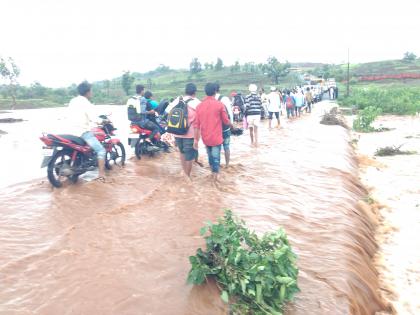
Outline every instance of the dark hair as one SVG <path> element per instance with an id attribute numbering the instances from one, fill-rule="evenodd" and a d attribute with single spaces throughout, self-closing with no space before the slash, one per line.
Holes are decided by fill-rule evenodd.
<path id="1" fill-rule="evenodd" d="M 79 95 L 84 96 L 90 91 L 91 91 L 92 85 L 86 81 L 85 81 L 81 83 L 80 83 L 77 88 Z"/>
<path id="2" fill-rule="evenodd" d="M 214 82 L 215 88 L 216 93 L 220 91 L 220 84 L 216 82 L 215 84 Z"/>
<path id="3" fill-rule="evenodd" d="M 214 96 L 216 93 L 216 87 L 214 83 L 207 83 L 205 86 L 205 92 L 207 96 Z"/>
<path id="4" fill-rule="evenodd" d="M 139 94 L 146 88 L 142 85 L 140 84 L 138 85 L 136 85 L 136 93 Z"/>
<path id="5" fill-rule="evenodd" d="M 308 87 L 305 89 L 308 91 L 310 91 L 310 88 Z"/>
<path id="6" fill-rule="evenodd" d="M 291 93 L 289 89 L 287 92 L 287 95 L 289 95 L 289 97 Z"/>
<path id="7" fill-rule="evenodd" d="M 146 91 L 144 95 L 144 96 L 146 99 L 150 99 L 153 95 L 151 91 Z"/>
<path id="8" fill-rule="evenodd" d="M 195 94 L 197 90 L 197 88 L 195 84 L 193 83 L 188 83 L 187 85 L 186 83 L 185 90 L 185 94 L 191 96 Z"/>

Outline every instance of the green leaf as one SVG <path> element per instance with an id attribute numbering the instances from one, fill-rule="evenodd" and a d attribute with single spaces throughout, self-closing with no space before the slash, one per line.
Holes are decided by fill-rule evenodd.
<path id="1" fill-rule="evenodd" d="M 208 226 L 203 226 L 205 227 L 200 228 L 200 235 L 202 236 L 207 233 L 208 229 L 209 229 Z"/>
<path id="2" fill-rule="evenodd" d="M 227 291 L 222 291 L 221 298 L 225 303 L 228 303 L 229 301 L 229 296 Z"/>

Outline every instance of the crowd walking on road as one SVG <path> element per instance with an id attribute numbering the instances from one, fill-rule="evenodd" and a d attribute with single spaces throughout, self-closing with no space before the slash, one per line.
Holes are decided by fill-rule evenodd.
<path id="1" fill-rule="evenodd" d="M 300 117 L 304 111 L 310 114 L 317 97 L 313 88 L 297 86 L 291 89 L 282 90 L 274 86 L 270 86 L 270 91 L 267 95 L 264 90 L 253 83 L 249 84 L 247 93 L 244 97 L 240 91 L 232 91 L 229 96 L 222 93 L 220 83 L 210 82 L 205 85 L 204 90 L 205 96 L 201 101 L 197 96 L 198 91 L 197 86 L 193 83 L 186 84 L 183 94 L 170 100 L 155 101 L 153 93 L 145 90 L 145 86 L 140 84 L 136 85 L 136 94 L 129 98 L 127 102 L 127 118 L 131 123 L 131 130 L 139 130 L 140 137 L 133 142 L 136 155 L 139 159 L 142 154 L 151 154 L 160 151 L 169 152 L 168 136 L 178 149 L 181 168 L 186 178 L 191 179 L 191 174 L 194 162 L 203 167 L 198 158 L 200 141 L 204 144 L 213 182 L 218 182 L 221 163 L 221 152 L 224 152 L 225 167 L 229 167 L 231 156 L 231 134 L 240 135 L 245 130 L 249 131 L 251 147 L 257 148 L 259 144 L 259 130 L 263 127 L 262 120 L 268 119 L 268 129 L 281 128 L 281 115 L 288 120 L 294 120 Z M 84 81 L 79 87 L 79 95 L 70 102 L 69 109 L 73 114 L 73 125 L 82 126 L 77 131 L 83 131 L 83 138 L 97 154 L 100 178 L 105 179 L 104 166 L 104 150 L 95 140 L 88 128 L 93 118 L 89 115 L 90 109 L 91 85 Z"/>

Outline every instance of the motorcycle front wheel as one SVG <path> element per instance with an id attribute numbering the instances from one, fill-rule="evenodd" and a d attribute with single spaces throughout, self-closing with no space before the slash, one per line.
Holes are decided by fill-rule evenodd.
<path id="1" fill-rule="evenodd" d="M 110 151 L 106 153 L 106 157 L 105 164 L 106 169 L 111 170 L 113 166 L 111 164 L 112 160 L 114 163 L 114 165 L 117 165 L 121 167 L 124 166 L 126 158 L 126 154 L 124 146 L 120 141 L 119 143 L 115 144 L 113 144 L 111 149 Z"/>
<path id="2" fill-rule="evenodd" d="M 55 155 L 52 158 L 48 166 L 47 173 L 48 178 L 50 182 L 54 187 L 58 188 L 62 187 L 63 183 L 68 179 L 73 183 L 77 182 L 78 178 L 78 175 L 70 174 L 72 173 L 71 160 L 71 153 L 63 150 L 61 151 L 57 151 Z"/>

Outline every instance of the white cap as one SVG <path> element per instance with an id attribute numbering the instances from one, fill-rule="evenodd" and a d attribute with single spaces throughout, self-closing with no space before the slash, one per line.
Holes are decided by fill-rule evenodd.
<path id="1" fill-rule="evenodd" d="M 249 86 L 249 90 L 252 94 L 252 92 L 257 92 L 258 88 L 257 85 L 253 84 L 250 84 Z"/>
<path id="2" fill-rule="evenodd" d="M 272 86 L 270 88 L 271 91 L 276 91 L 277 90 L 276 87 Z"/>

